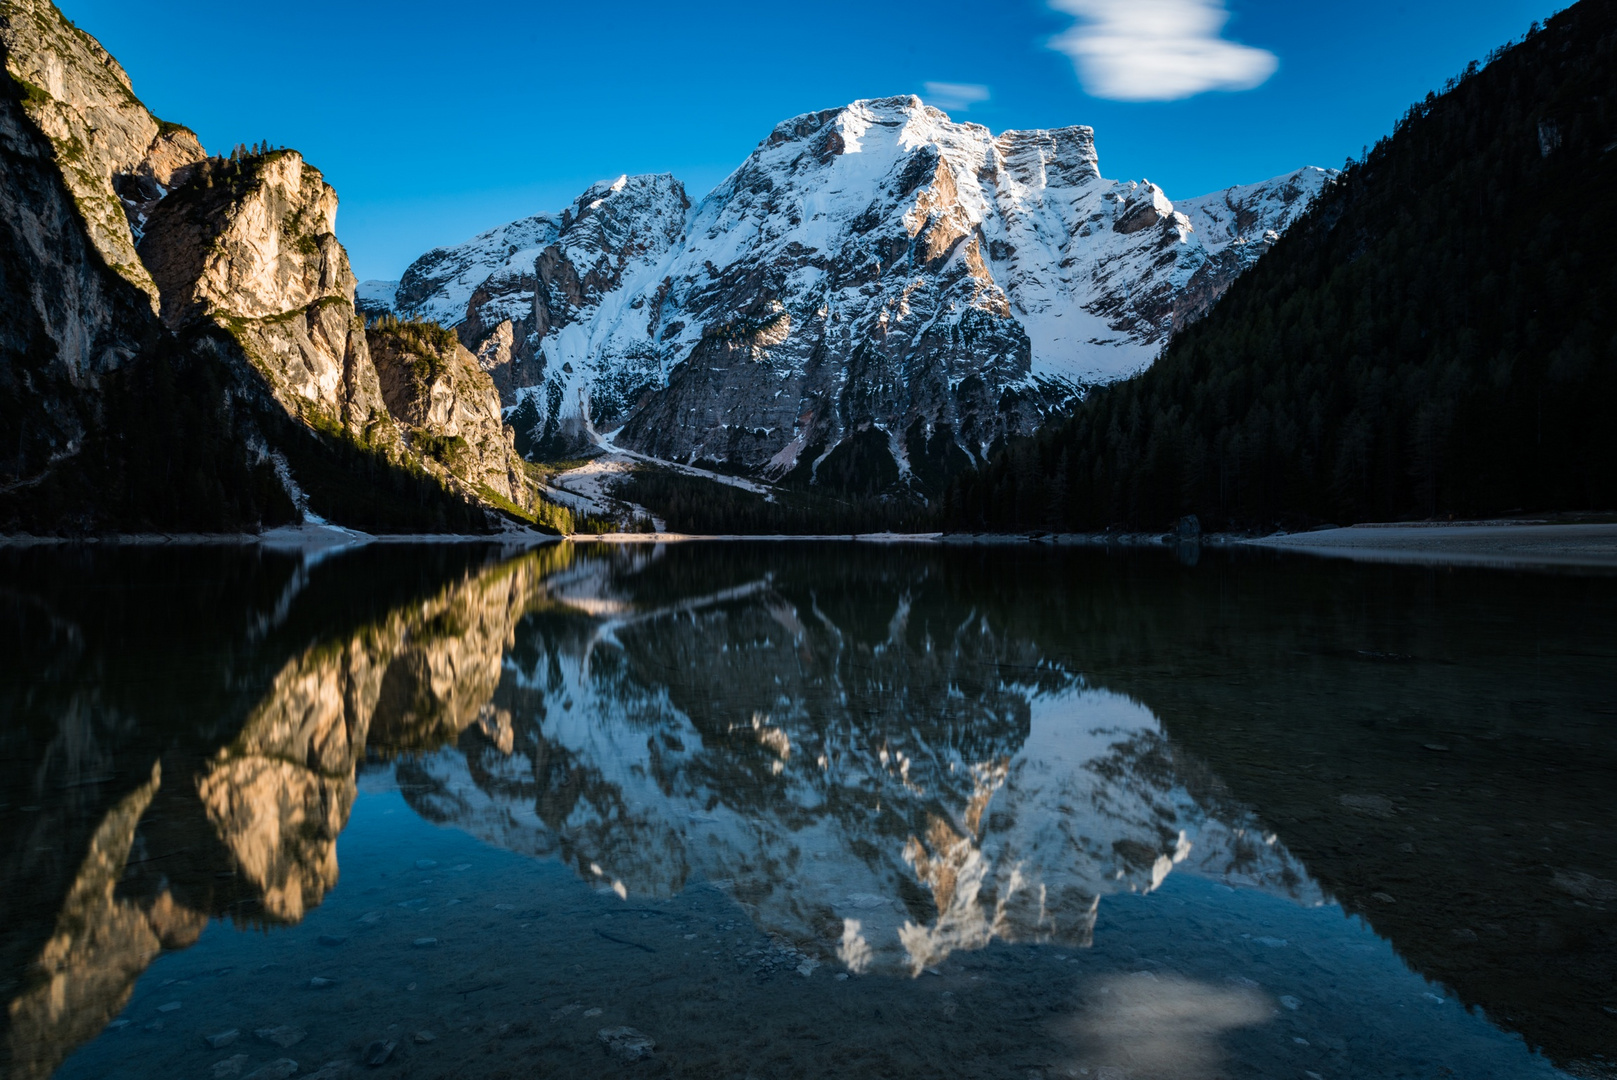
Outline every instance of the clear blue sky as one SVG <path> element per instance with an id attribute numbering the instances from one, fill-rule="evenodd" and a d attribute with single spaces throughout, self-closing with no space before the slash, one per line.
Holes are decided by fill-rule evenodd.
<path id="1" fill-rule="evenodd" d="M 562 207 L 594 180 L 634 172 L 673 172 L 697 199 L 721 181 L 782 118 L 867 97 L 917 92 L 993 129 L 1093 125 L 1104 176 L 1155 180 L 1173 197 L 1192 196 L 1311 164 L 1336 166 L 1387 132 L 1408 103 L 1565 4 L 1538 0 L 933 0 L 929 3 L 837 0 L 806 3 L 498 0 L 430 4 L 407 0 L 268 6 L 201 0 L 60 0 L 67 15 L 101 40 L 128 69 L 138 93 L 158 115 L 194 128 L 212 152 L 263 139 L 300 149 L 335 184 L 342 201 L 338 229 L 360 277 L 396 277 L 415 255 L 517 217 Z"/>

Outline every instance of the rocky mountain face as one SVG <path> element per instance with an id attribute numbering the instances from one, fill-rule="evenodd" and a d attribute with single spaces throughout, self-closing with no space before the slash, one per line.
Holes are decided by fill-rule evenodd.
<path id="1" fill-rule="evenodd" d="M 89 238 L 108 266 L 156 300 L 158 291 L 135 250 L 136 231 L 143 223 L 143 210 L 192 165 L 207 156 L 194 135 L 187 129 L 157 120 L 135 96 L 129 76 L 99 42 L 67 21 L 49 0 L 8 0 L 0 6 L 0 43 L 5 47 L 7 71 L 21 88 L 27 114 L 56 148 L 55 161 L 81 213 Z"/>
<path id="2" fill-rule="evenodd" d="M 418 258 L 398 285 L 368 282 L 369 304 L 453 326 L 494 377 L 526 448 L 543 455 L 575 451 L 613 428 L 618 446 L 674 461 L 719 463 L 761 477 L 878 490 L 902 485 L 929 492 L 1010 435 L 1024 433 L 1093 385 L 1146 367 L 1173 332 L 1199 316 L 1306 208 L 1331 175 L 1315 168 L 1175 204 L 1155 184 L 1104 180 L 1089 127 L 993 134 L 979 125 L 957 123 L 915 98 L 890 98 L 798 117 L 779 125 L 726 181 L 694 207 L 671 176 L 626 177 L 593 187 L 560 216 L 538 215 Z"/>
<path id="3" fill-rule="evenodd" d="M 335 233 L 336 193 L 295 151 L 267 150 L 210 158 L 191 132 L 151 117 L 113 57 L 47 3 L 21 0 L 0 5 L 8 92 L 0 105 L 0 276 L 0 379 L 8 392 L 1 416 L 16 452 L 0 465 L 0 517 L 8 528 L 246 529 L 315 513 L 364 528 L 488 528 L 483 488 L 520 512 L 533 504 L 534 492 L 498 431 L 465 441 L 454 468 L 422 458 L 416 442 L 461 438 L 461 424 L 428 408 L 408 417 L 390 412 L 355 303 L 355 280 Z M 458 400 L 486 402 L 496 394 L 491 380 L 474 366 L 457 377 Z"/>
<path id="4" fill-rule="evenodd" d="M 522 459 L 516 452 L 513 431 L 503 423 L 500 398 L 490 377 L 453 334 L 430 324 L 380 321 L 365 332 L 387 410 L 405 430 L 411 447 L 423 462 L 485 494 L 490 490 L 505 500 L 521 504 L 529 501 L 528 484 Z"/>

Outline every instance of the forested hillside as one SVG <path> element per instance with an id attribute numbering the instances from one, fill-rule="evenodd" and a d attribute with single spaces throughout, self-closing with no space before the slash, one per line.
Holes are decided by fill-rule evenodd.
<path id="1" fill-rule="evenodd" d="M 1200 322 L 1183 331 L 1146 373 L 1092 393 L 1070 418 L 1048 426 L 957 481 L 946 497 L 945 515 L 952 528 L 1091 530 L 1117 525 L 1154 529 L 1192 512 L 1213 528 L 1617 508 L 1617 324 L 1617 270 L 1607 218 L 1617 195 L 1617 4 L 1583 0 L 1410 109 L 1391 135 L 1350 166 L 1305 216 Z"/>

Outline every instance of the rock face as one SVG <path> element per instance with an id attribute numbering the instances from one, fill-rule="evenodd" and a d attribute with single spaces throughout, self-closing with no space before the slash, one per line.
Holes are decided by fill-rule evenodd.
<path id="1" fill-rule="evenodd" d="M 355 279 L 334 232 L 337 194 L 296 151 L 267 150 L 210 159 L 189 130 L 155 120 L 133 94 L 126 74 L 98 43 L 40 0 L 0 2 L 0 36 L 7 72 L 0 108 L 0 439 L 0 528 L 231 530 L 279 523 L 311 510 L 364 529 L 485 531 L 496 526 L 483 493 L 507 510 L 529 508 L 533 494 L 487 404 L 494 391 L 486 376 L 464 377 L 432 392 L 458 403 L 440 423 L 430 408 L 421 432 L 476 446 L 468 468 L 449 468 L 420 453 L 387 406 L 355 301 Z"/>
<path id="2" fill-rule="evenodd" d="M 26 113 L 53 142 L 60 171 L 80 210 L 91 241 L 111 268 L 156 299 L 157 291 L 134 249 L 141 208 L 179 173 L 205 156 L 194 135 L 186 129 L 156 120 L 134 94 L 128 74 L 96 40 L 74 26 L 47 0 L 8 0 L 0 6 L 0 43 L 5 47 L 7 72 L 23 87 Z"/>
<path id="3" fill-rule="evenodd" d="M 138 250 L 160 291 L 162 319 L 177 332 L 203 322 L 229 330 L 286 410 L 312 422 L 324 422 L 398 455 L 403 444 L 385 407 L 362 325 L 353 309 L 354 278 L 334 233 L 337 193 L 295 151 L 275 151 L 231 161 L 210 158 L 192 168 L 188 181 L 152 209 Z"/>
<path id="4" fill-rule="evenodd" d="M 527 507 L 531 499 L 523 461 L 515 450 L 513 431 L 503 423 L 500 398 L 492 380 L 454 335 L 431 325 L 384 320 L 366 330 L 370 353 L 380 379 L 381 394 L 389 412 L 405 429 L 412 449 L 429 465 L 435 465 L 477 491 L 488 490 L 509 501 Z"/>
<path id="5" fill-rule="evenodd" d="M 671 177 L 628 177 L 594 187 L 559 217 L 537 216 L 418 258 L 393 294 L 394 309 L 452 325 L 495 376 L 514 423 L 539 453 L 572 450 L 615 428 L 617 444 L 669 460 L 717 462 L 764 477 L 878 490 L 898 483 L 930 491 L 1008 436 L 1025 432 L 1090 385 L 1145 367 L 1175 329 L 1198 316 L 1303 211 L 1331 174 L 1315 168 L 1175 205 L 1155 184 L 1103 180 L 1089 127 L 993 134 L 979 125 L 957 123 L 915 98 L 889 98 L 797 117 L 778 126 L 737 171 L 694 208 Z"/>

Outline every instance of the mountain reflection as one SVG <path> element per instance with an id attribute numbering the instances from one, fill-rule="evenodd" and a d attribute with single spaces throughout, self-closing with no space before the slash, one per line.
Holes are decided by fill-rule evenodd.
<path id="1" fill-rule="evenodd" d="M 1088 945 L 1107 896 L 1153 890 L 1183 872 L 1312 904 L 1333 899 L 1390 939 L 1408 962 L 1561 1061 L 1587 1061 L 1611 1047 L 1610 961 L 1617 956 L 1613 841 L 1617 632 L 1609 618 L 1617 582 L 1215 558 L 1196 565 L 1079 552 L 777 544 L 546 548 L 513 557 L 492 548 L 375 548 L 318 561 L 231 550 L 44 549 L 0 551 L 0 1029 L 7 1076 L 41 1079 L 118 1014 L 155 956 L 192 945 L 212 919 L 267 929 L 301 921 L 338 882 L 337 845 L 365 770 L 390 773 L 415 812 L 509 850 L 562 860 L 589 884 L 625 897 L 669 897 L 700 881 L 724 890 L 803 965 L 913 974 L 994 940 Z M 1248 1023 L 1253 1001 L 1232 990 L 1204 1001 L 1184 988 L 1183 1009 L 1214 1017 L 1186 1048 Z M 1122 994 L 1074 1036 L 1101 1046 L 1130 1040 L 1143 1014 Z"/>
<path id="2" fill-rule="evenodd" d="M 213 916 L 256 927 L 298 922 L 338 881 L 336 842 L 354 802 L 356 769 L 372 741 L 415 751 L 454 737 L 489 702 L 517 621 L 543 599 L 542 580 L 572 552 L 559 546 L 490 566 L 446 565 L 442 554 L 408 567 L 417 580 L 400 582 L 388 556 L 359 560 L 361 586 L 310 578 L 304 567 L 239 564 L 223 568 L 251 588 L 278 583 L 276 599 L 235 595 L 210 639 L 189 625 L 156 638 L 153 668 L 166 669 L 194 643 L 197 663 L 180 687 L 112 676 L 148 641 L 129 620 L 163 624 L 160 609 L 85 613 L 101 625 L 80 625 L 68 617 L 80 596 L 4 594 L 15 629 L 46 612 L 58 648 L 78 655 L 59 680 L 28 679 L 26 666 L 7 672 L 5 691 L 19 724 L 6 733 L 12 750 L 33 750 L 32 770 L 8 777 L 8 795 L 27 793 L 40 802 L 9 816 L 4 891 L 8 906 L 44 889 L 61 897 L 57 907 L 21 911 L 6 925 L 6 1047 L 13 1077 L 45 1077 L 76 1043 L 94 1036 L 123 1007 L 140 972 L 163 950 L 189 947 Z M 109 577 L 207 573 L 219 567 L 173 564 L 173 556 L 121 553 L 100 569 Z M 81 858 L 39 874 L 37 851 L 71 854 L 79 827 L 91 819 Z M 289 645 L 309 630 L 286 617 L 301 592 L 316 641 L 299 650 Z M 142 773 L 99 806 L 97 802 L 138 761 Z M 412 597 L 409 602 L 366 616 L 389 591 Z M 158 586 L 153 599 L 174 599 Z"/>
<path id="3" fill-rule="evenodd" d="M 1214 815 L 1186 790 L 1171 747 L 1148 710 L 1122 696 L 1093 689 L 986 611 L 950 594 L 947 581 L 925 560 L 896 565 L 855 593 L 817 579 L 769 571 L 712 591 L 683 595 L 649 550 L 584 558 L 550 580 L 548 592 L 566 608 L 523 621 L 487 722 L 467 731 L 454 749 L 399 762 L 397 779 L 418 812 L 516 851 L 562 856 L 584 877 L 621 895 L 670 896 L 698 877 L 717 884 L 749 909 L 760 926 L 788 938 L 814 960 L 837 960 L 856 972 L 885 967 L 918 973 L 960 948 L 979 948 L 994 939 L 1089 944 L 1100 897 L 1121 891 L 1150 891 L 1178 864 L 1313 902 L 1319 895 L 1281 845 L 1242 814 Z"/>

